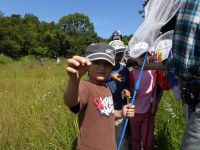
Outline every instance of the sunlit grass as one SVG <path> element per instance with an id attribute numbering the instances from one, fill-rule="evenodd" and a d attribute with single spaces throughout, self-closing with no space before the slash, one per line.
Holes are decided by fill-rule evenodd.
<path id="1" fill-rule="evenodd" d="M 178 101 L 173 97 L 171 92 L 169 91 L 165 91 L 160 104 L 159 103 L 158 111 L 156 115 L 156 121 L 155 136 L 156 144 L 159 150 L 179 150 L 180 146 L 181 139 L 183 134 L 183 132 L 185 125 L 185 116 L 183 110 L 182 103 L 180 100 Z"/>
<path id="2" fill-rule="evenodd" d="M 64 59 L 61 65 L 56 65 L 55 60 L 46 60 L 45 65 L 41 66 L 38 60 L 27 58 L 22 58 L 24 59 L 14 62 L 5 64 L 0 64 L 0 149 L 72 149 L 73 143 L 76 137 L 77 127 L 77 117 L 70 113 L 63 103 L 63 91 L 66 80 L 67 79 L 65 71 L 65 64 Z"/>

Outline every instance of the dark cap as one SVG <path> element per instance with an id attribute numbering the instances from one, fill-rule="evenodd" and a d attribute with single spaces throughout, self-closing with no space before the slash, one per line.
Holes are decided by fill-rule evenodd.
<path id="1" fill-rule="evenodd" d="M 114 40 L 122 40 L 122 33 L 118 30 L 117 30 L 113 32 L 112 35 L 111 39 Z"/>
<path id="2" fill-rule="evenodd" d="M 86 59 L 87 57 L 90 61 L 99 60 L 105 60 L 112 64 L 114 67 L 115 63 L 115 51 L 113 47 L 105 43 L 94 43 L 96 44 L 92 44 L 87 47 L 86 52 Z"/>

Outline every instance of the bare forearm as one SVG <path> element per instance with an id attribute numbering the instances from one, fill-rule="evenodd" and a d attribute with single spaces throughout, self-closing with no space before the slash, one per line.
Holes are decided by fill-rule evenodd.
<path id="1" fill-rule="evenodd" d="M 124 117 L 122 111 L 123 110 L 114 110 L 114 116 L 116 119 L 120 119 Z"/>
<path id="2" fill-rule="evenodd" d="M 78 104 L 79 100 L 78 93 L 79 95 L 78 90 L 79 92 L 79 86 L 80 80 L 75 79 L 71 79 L 71 78 L 69 79 L 64 92 L 64 101 L 65 105 L 69 106 L 70 107 L 74 106 Z"/>
<path id="3" fill-rule="evenodd" d="M 147 63 L 145 66 L 145 70 L 165 70 L 166 69 L 163 63 L 161 62 L 154 62 L 150 63 Z"/>

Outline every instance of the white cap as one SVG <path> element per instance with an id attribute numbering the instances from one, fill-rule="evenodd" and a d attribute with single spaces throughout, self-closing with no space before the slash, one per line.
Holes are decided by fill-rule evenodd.
<path id="1" fill-rule="evenodd" d="M 124 43 L 120 40 L 114 40 L 109 43 L 109 45 L 110 45 L 115 49 L 116 53 L 125 52 L 126 47 Z"/>
<path id="2" fill-rule="evenodd" d="M 131 47 L 130 52 L 130 56 L 133 58 L 137 58 L 141 56 L 143 54 L 148 50 L 148 43 L 144 42 L 138 42 L 138 43 Z"/>

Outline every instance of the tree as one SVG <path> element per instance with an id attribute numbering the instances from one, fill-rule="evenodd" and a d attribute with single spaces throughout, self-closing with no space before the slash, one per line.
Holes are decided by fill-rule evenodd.
<path id="1" fill-rule="evenodd" d="M 74 13 L 76 14 L 71 14 L 67 16 L 62 17 L 59 21 L 58 25 L 66 31 L 71 35 L 78 34 L 83 34 L 88 35 L 92 37 L 96 37 L 97 36 L 95 32 L 94 31 L 94 27 L 92 23 L 90 21 L 89 17 L 88 17 L 83 14 L 79 13 Z"/>
<path id="2" fill-rule="evenodd" d="M 40 23 L 40 22 L 37 16 L 36 16 L 32 14 L 25 14 L 23 18 L 23 22 L 26 23 L 35 24 L 36 25 Z"/>
<path id="3" fill-rule="evenodd" d="M 141 13 L 143 18 L 144 16 L 144 9 L 146 5 L 149 1 L 150 0 L 144 0 L 144 3 L 142 4 L 143 8 L 143 10 L 138 11 L 140 15 Z"/>
<path id="4" fill-rule="evenodd" d="M 14 58 L 18 57 L 20 55 L 21 47 L 16 41 L 12 40 L 3 40 L 5 41 L 1 41 L 1 43 L 0 44 L 1 44 L 0 48 L 4 50 L 3 52 L 5 52 L 3 53 Z"/>
<path id="5" fill-rule="evenodd" d="M 13 14 L 9 17 L 5 17 L 0 11 L 0 52 L 12 57 L 18 57 L 28 55 L 42 55 L 48 57 L 62 56 L 69 57 L 75 54 L 83 54 L 87 46 L 92 43 L 97 42 L 104 40 L 105 39 L 98 37 L 94 30 L 94 27 L 89 18 L 83 14 L 77 13 L 68 15 L 61 18 L 58 24 L 56 24 L 53 22 L 48 23 L 39 21 L 38 17 L 32 14 L 25 14 L 23 18 L 22 16 L 17 14 Z M 64 24 L 65 28 L 62 28 Z"/>
<path id="6" fill-rule="evenodd" d="M 16 24 L 21 23 L 21 15 L 17 14 L 13 14 L 10 16 L 10 20 L 11 22 Z"/>
<path id="7" fill-rule="evenodd" d="M 99 41 L 99 37 L 98 39 L 96 32 L 95 34 L 93 23 L 91 23 L 89 17 L 84 15 L 85 14 L 78 13 L 74 13 L 76 14 L 71 14 L 67 16 L 62 17 L 59 21 L 58 26 L 63 29 L 63 30 L 66 35 L 66 36 L 70 36 L 70 46 L 65 56 L 67 55 L 67 57 L 72 56 L 70 55 L 78 54 L 82 55 L 83 54 L 86 47 L 91 43 Z"/>
<path id="8" fill-rule="evenodd" d="M 128 45 L 128 43 L 132 37 L 133 35 L 132 34 L 128 36 L 127 35 L 123 36 L 122 42 L 123 41 L 125 45 Z"/>

